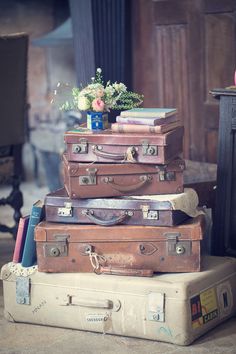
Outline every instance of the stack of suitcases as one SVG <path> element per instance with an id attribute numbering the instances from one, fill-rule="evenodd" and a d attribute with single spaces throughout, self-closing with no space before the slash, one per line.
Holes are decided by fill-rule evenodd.
<path id="1" fill-rule="evenodd" d="M 20 303 L 31 304 L 31 310 L 26 310 L 19 305 L 16 310 L 13 304 L 13 296 L 5 296 L 5 313 L 7 318 L 21 321 L 95 331 L 164 341 L 184 345 L 188 344 L 214 326 L 232 315 L 235 311 L 236 291 L 231 287 L 236 277 L 236 262 L 232 259 L 226 261 L 216 257 L 201 257 L 201 241 L 203 237 L 205 220 L 204 213 L 198 209 L 198 197 L 195 190 L 183 186 L 184 161 L 181 157 L 184 133 L 184 128 L 173 119 L 169 128 L 160 133 L 152 132 L 133 132 L 119 131 L 122 127 L 112 126 L 112 130 L 94 131 L 82 127 L 65 133 L 66 152 L 63 156 L 64 188 L 47 195 L 45 199 L 45 219 L 36 226 L 34 235 L 36 243 L 38 268 L 24 287 L 28 290 Z M 8 282 L 17 283 L 22 292 L 21 282 L 4 267 L 1 274 L 5 284 L 5 291 L 9 293 Z"/>

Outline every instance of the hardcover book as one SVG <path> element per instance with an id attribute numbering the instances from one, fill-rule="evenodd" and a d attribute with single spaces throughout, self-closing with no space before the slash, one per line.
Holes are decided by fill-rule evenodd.
<path id="1" fill-rule="evenodd" d="M 36 254 L 36 243 L 34 239 L 34 230 L 36 225 L 41 221 L 43 214 L 43 204 L 41 200 L 39 200 L 33 204 L 29 220 L 28 228 L 27 230 L 24 248 L 22 258 L 22 262 L 21 262 L 23 267 L 29 267 L 34 265 L 37 259 Z"/>
<path id="2" fill-rule="evenodd" d="M 172 115 L 177 113 L 177 109 L 175 108 L 133 108 L 133 109 L 122 111 L 121 111 L 120 115 L 123 117 L 128 117 L 132 116 L 133 117 L 147 117 L 160 118 L 164 118 Z"/>
<path id="3" fill-rule="evenodd" d="M 117 123 L 126 124 L 147 125 L 150 126 L 163 125 L 169 123 L 174 122 L 178 120 L 177 116 L 176 114 L 164 118 L 150 117 L 138 117 L 126 116 L 128 117 L 118 116 L 116 117 L 116 121 Z"/>
<path id="4" fill-rule="evenodd" d="M 29 219 L 29 215 L 26 216 L 22 217 L 21 217 L 19 221 L 17 233 L 16 238 L 14 251 L 13 256 L 13 262 L 16 263 L 20 263 L 22 259 L 22 257 L 25 241 L 27 231 L 28 227 Z"/>
<path id="5" fill-rule="evenodd" d="M 165 133 L 174 129 L 180 126 L 181 122 L 180 121 L 176 121 L 176 122 L 169 123 L 161 125 L 152 126 L 148 125 L 126 124 L 114 123 L 111 126 L 111 128 L 112 132 L 119 133 L 143 133 L 160 134 Z"/>

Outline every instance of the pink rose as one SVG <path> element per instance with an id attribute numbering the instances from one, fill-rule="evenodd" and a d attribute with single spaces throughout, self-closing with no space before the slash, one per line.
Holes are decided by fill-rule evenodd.
<path id="1" fill-rule="evenodd" d="M 93 110 L 99 112 L 103 112 L 105 107 L 105 104 L 101 99 L 97 98 L 98 99 L 94 99 L 92 102 L 92 106 Z"/>

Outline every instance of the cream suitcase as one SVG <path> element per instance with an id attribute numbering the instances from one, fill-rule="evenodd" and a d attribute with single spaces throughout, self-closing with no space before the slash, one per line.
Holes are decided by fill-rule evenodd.
<path id="1" fill-rule="evenodd" d="M 136 337 L 161 341 L 182 345 L 188 345 L 197 338 L 236 313 L 236 259 L 220 257 L 206 256 L 203 260 L 204 270 L 199 273 L 163 274 L 149 278 L 73 273 L 50 274 L 37 272 L 37 268 L 27 268 L 21 273 L 17 266 L 13 267 L 11 262 L 2 268 L 1 277 L 3 279 L 5 316 L 9 321 L 22 322 L 53 326 Z"/>

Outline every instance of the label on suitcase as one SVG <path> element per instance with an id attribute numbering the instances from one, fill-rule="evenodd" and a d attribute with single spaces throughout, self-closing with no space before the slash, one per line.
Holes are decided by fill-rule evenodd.
<path id="1" fill-rule="evenodd" d="M 44 272 L 90 272 L 116 274 L 120 274 L 124 275 L 128 274 L 150 276 L 154 272 L 191 272 L 200 271 L 200 241 L 203 236 L 205 217 L 202 215 L 190 219 L 182 225 L 171 227 L 119 225 L 108 227 L 93 225 L 83 225 L 51 223 L 44 221 L 37 225 L 35 229 L 35 237 L 37 254 L 38 270 Z"/>
<path id="2" fill-rule="evenodd" d="M 187 345 L 230 317 L 236 314 L 236 259 L 230 258 L 209 256 L 203 258 L 203 271 L 198 273 L 162 274 L 149 278 L 108 276 L 104 275 L 74 273 L 48 274 L 35 271 L 27 277 L 22 276 L 24 268 L 12 263 L 6 265 L 2 268 L 1 276 L 3 280 L 4 302 L 4 315 L 9 321 L 22 322 L 83 330 L 163 341 L 180 345 Z"/>
<path id="3" fill-rule="evenodd" d="M 183 192 L 183 173 L 185 166 L 184 160 L 180 159 L 176 159 L 172 161 L 167 165 L 155 165 L 133 164 L 112 164 L 104 163 L 88 164 L 68 161 L 68 157 L 65 153 L 63 156 L 64 178 L 64 184 L 67 192 L 70 198 L 87 198 L 106 197 L 132 195 L 174 194 Z"/>
<path id="4" fill-rule="evenodd" d="M 70 199 L 64 188 L 46 195 L 44 204 L 45 210 L 46 221 L 52 222 L 73 223 L 90 223 L 99 225 L 108 226 L 119 224 L 159 226 L 172 226 L 182 223 L 190 216 L 196 216 L 198 213 L 197 209 L 198 205 L 198 196 L 195 190 L 188 188 L 184 189 L 184 193 L 167 195 L 145 196 L 139 198 L 138 196 L 114 198 L 86 199 Z"/>
<path id="5" fill-rule="evenodd" d="M 67 147 L 68 161 L 89 162 L 126 162 L 154 164 L 165 164 L 183 152 L 183 143 L 184 127 L 181 126 L 173 130 L 163 134 L 153 134 L 131 133 L 122 134 L 110 132 L 112 130 L 96 131 L 89 131 L 85 128 L 81 128 L 66 132 L 64 138 Z"/>

